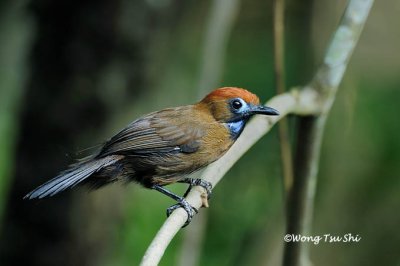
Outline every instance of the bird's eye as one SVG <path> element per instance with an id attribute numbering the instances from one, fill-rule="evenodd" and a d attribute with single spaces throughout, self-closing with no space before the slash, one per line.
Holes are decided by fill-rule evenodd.
<path id="1" fill-rule="evenodd" d="M 234 100 L 232 103 L 232 107 L 237 110 L 241 108 L 243 104 L 242 103 L 242 102 L 238 100 Z"/>

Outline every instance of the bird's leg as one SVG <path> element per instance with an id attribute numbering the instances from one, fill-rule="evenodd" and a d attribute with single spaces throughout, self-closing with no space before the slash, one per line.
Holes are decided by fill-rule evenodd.
<path id="1" fill-rule="evenodd" d="M 167 209 L 167 216 L 171 216 L 170 215 L 174 210 L 179 208 L 181 207 L 187 212 L 188 216 L 187 220 L 183 226 L 184 227 L 186 227 L 191 221 L 195 213 L 198 213 L 198 210 L 190 205 L 184 198 L 185 197 L 181 197 L 158 185 L 153 185 L 152 188 L 173 199 L 177 201 L 179 203 L 174 205 L 173 205 Z"/>
<path id="2" fill-rule="evenodd" d="M 185 178 L 178 181 L 180 183 L 187 183 L 189 184 L 189 188 L 187 190 L 184 195 L 185 198 L 193 186 L 200 186 L 204 188 L 206 190 L 207 194 L 207 199 L 210 199 L 212 192 L 212 184 L 209 182 L 202 179 L 194 178 Z"/>

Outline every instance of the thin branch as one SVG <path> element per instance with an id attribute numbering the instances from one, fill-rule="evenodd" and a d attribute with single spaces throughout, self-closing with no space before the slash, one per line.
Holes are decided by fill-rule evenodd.
<path id="1" fill-rule="evenodd" d="M 285 92 L 284 57 L 284 20 L 285 0 L 275 0 L 273 6 L 274 4 L 273 13 L 273 18 L 274 46 L 274 60 L 275 76 L 276 90 L 278 94 Z M 283 185 L 285 191 L 284 195 L 288 194 L 293 182 L 293 170 L 292 155 L 291 146 L 289 138 L 289 133 L 288 120 L 284 117 L 279 124 L 279 133 L 281 156 L 282 163 Z"/>
<path id="2" fill-rule="evenodd" d="M 303 115 L 316 114 L 320 111 L 319 107 L 320 105 L 318 95 L 315 91 L 307 89 L 299 91 L 294 89 L 293 91 L 272 98 L 266 105 L 279 109 L 281 115 L 277 117 L 273 117 L 257 116 L 250 121 L 244 130 L 241 136 L 225 155 L 216 162 L 206 168 L 202 175 L 204 180 L 211 182 L 214 187 L 225 174 L 243 154 L 271 129 L 273 125 L 288 114 L 293 113 Z M 141 266 L 157 265 L 161 259 L 167 246 L 186 221 L 187 215 L 185 211 L 181 208 L 174 211 L 167 219 L 157 234 L 148 248 L 141 262 Z M 202 199 L 205 195 L 205 191 L 200 187 L 194 187 L 188 195 L 186 199 L 192 206 L 199 209 L 202 205 Z"/>
<path id="3" fill-rule="evenodd" d="M 275 77 L 276 89 L 278 94 L 285 92 L 284 65 L 284 18 L 285 0 L 274 0 L 273 17 L 273 22 L 274 44 L 274 59 Z"/>
<path id="4" fill-rule="evenodd" d="M 314 198 L 316 190 L 317 176 L 322 138 L 328 114 L 335 99 L 336 92 L 345 72 L 353 50 L 358 40 L 374 0 L 351 0 L 348 5 L 327 51 L 322 65 L 318 70 L 314 78 L 308 87 L 313 89 L 321 94 L 322 100 L 322 113 L 317 116 L 301 118 L 299 125 L 298 140 L 298 145 L 295 163 L 296 170 L 293 187 L 289 197 L 289 203 L 287 229 L 286 234 L 292 234 L 309 235 L 311 230 L 314 202 Z M 287 266 L 298 265 L 310 265 L 309 252 L 309 246 L 305 243 L 289 242 L 285 244 L 283 265 Z"/>

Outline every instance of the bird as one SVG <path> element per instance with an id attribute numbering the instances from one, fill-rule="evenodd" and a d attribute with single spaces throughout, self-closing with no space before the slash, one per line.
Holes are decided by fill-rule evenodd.
<path id="1" fill-rule="evenodd" d="M 200 186 L 206 189 L 207 195 L 211 196 L 212 184 L 200 178 L 190 178 L 191 174 L 205 167 L 225 154 L 233 144 L 240 136 L 246 124 L 252 116 L 256 114 L 273 116 L 280 115 L 277 110 L 260 104 L 259 97 L 245 89 L 234 87 L 222 87 L 211 92 L 200 101 L 195 104 L 165 109 L 147 114 L 135 120 L 101 145 L 97 152 L 72 164 L 69 168 L 25 195 L 24 199 L 40 199 L 53 196 L 65 190 L 84 185 L 96 189 L 117 181 L 122 181 L 126 183 L 133 181 L 140 184 L 144 187 L 158 191 L 178 202 L 166 210 L 168 216 L 176 209 L 181 207 L 187 212 L 188 216 L 185 226 L 189 224 L 197 210 L 184 199 L 192 186 Z M 189 188 L 183 196 L 178 196 L 164 187 L 177 182 L 189 184 Z"/>

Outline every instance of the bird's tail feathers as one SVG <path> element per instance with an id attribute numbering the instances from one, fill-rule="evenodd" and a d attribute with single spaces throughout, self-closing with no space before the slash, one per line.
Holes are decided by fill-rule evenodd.
<path id="1" fill-rule="evenodd" d="M 89 159 L 86 161 L 81 161 L 76 164 L 72 165 L 70 169 L 60 173 L 59 175 L 45 183 L 40 186 L 26 195 L 23 199 L 33 199 L 37 198 L 40 199 L 46 197 L 52 196 L 60 192 L 73 187 L 81 183 L 88 178 L 93 174 L 105 167 L 110 165 L 116 162 L 122 158 L 119 156 L 108 156 L 103 158 Z"/>

